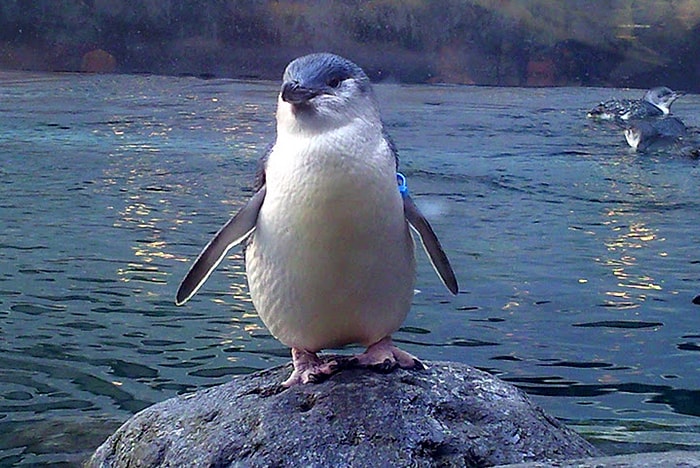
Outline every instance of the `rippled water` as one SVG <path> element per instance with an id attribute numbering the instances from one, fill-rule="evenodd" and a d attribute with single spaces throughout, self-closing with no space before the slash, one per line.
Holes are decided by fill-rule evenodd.
<path id="1" fill-rule="evenodd" d="M 257 159 L 274 137 L 275 83 L 136 76 L 47 75 L 0 73 L 0 375 L 0 465 L 77 464 L 135 411 L 175 395 L 228 381 L 231 376 L 289 362 L 288 350 L 270 336 L 257 317 L 247 296 L 241 253 L 235 250 L 190 303 L 177 309 L 173 303 L 176 287 L 204 243 L 248 197 Z M 700 191 L 698 162 L 664 154 L 636 155 L 629 151 L 620 132 L 585 121 L 585 109 L 612 95 L 637 97 L 640 91 L 569 88 L 535 89 L 379 85 L 377 90 L 387 123 L 401 151 L 403 170 L 416 200 L 432 222 L 450 256 L 464 292 L 451 299 L 420 253 L 419 293 L 405 327 L 395 336 L 404 348 L 427 360 L 457 360 L 488 370 L 526 390 L 542 406 L 612 453 L 670 448 L 700 448 L 700 308 L 690 302 L 700 291 Z M 674 114 L 697 126 L 700 97 L 687 95 L 674 105 Z"/>

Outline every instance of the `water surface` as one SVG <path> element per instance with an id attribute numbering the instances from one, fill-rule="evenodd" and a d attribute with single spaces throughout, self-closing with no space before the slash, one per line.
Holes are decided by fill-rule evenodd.
<path id="1" fill-rule="evenodd" d="M 143 76 L 2 73 L 0 83 L 0 465 L 77 464 L 134 412 L 170 397 L 228 381 L 231 376 L 289 362 L 289 350 L 272 338 L 259 320 L 248 297 L 240 249 L 233 251 L 192 301 L 182 308 L 173 305 L 176 287 L 203 244 L 248 199 L 257 160 L 273 138 L 277 83 Z M 402 165 L 414 197 L 429 218 L 454 264 L 463 292 L 452 299 L 419 252 L 418 293 L 405 327 L 394 336 L 402 347 L 427 360 L 456 360 L 487 370 L 527 391 L 538 403 L 610 453 L 677 448 L 700 449 L 700 307 L 691 303 L 700 290 L 698 162 L 666 154 L 635 155 L 626 146 L 621 132 L 585 121 L 585 109 L 610 96 L 636 97 L 643 91 L 581 88 L 540 89 L 378 85 L 377 90 L 387 125 L 401 152 Z M 687 94 L 673 106 L 675 115 L 696 126 L 700 97 Z"/>

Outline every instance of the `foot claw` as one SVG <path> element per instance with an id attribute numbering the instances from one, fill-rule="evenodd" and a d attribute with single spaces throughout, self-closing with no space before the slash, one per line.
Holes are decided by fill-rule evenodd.
<path id="1" fill-rule="evenodd" d="M 416 370 L 426 370 L 427 368 L 427 366 L 419 360 L 416 358 L 414 358 L 413 369 Z"/>
<path id="2" fill-rule="evenodd" d="M 302 382 L 304 383 L 320 383 L 322 380 L 322 374 L 309 374 L 308 376 L 307 374 L 305 381 Z"/>
<path id="3" fill-rule="evenodd" d="M 389 373 L 395 369 L 398 365 L 397 361 L 386 358 L 382 363 L 368 365 L 369 368 L 378 372 L 383 373 Z"/>

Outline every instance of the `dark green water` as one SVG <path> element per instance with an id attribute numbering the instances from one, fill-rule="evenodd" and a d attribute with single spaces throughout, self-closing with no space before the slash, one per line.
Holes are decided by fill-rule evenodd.
<path id="1" fill-rule="evenodd" d="M 228 381 L 231 376 L 289 362 L 288 350 L 270 336 L 257 317 L 248 298 L 241 253 L 235 250 L 190 303 L 177 309 L 173 304 L 176 287 L 204 243 L 248 197 L 257 159 L 273 139 L 277 84 L 134 76 L 44 75 L 5 73 L 0 82 L 0 465 L 68 465 L 78 463 L 134 412 L 175 395 Z M 620 132 L 586 122 L 585 109 L 613 95 L 637 97 L 642 92 L 578 88 L 533 89 L 378 85 L 377 89 L 386 122 L 402 154 L 402 165 L 415 199 L 430 219 L 451 258 L 464 293 L 450 298 L 420 252 L 417 296 L 405 326 L 395 337 L 401 346 L 424 359 L 461 361 L 490 371 L 526 390 L 538 403 L 610 453 L 700 447 L 700 307 L 690 302 L 700 291 L 700 169 L 697 162 L 665 154 L 635 155 L 627 148 Z M 692 125 L 699 125 L 700 97 L 687 94 L 673 106 L 674 114 Z"/>

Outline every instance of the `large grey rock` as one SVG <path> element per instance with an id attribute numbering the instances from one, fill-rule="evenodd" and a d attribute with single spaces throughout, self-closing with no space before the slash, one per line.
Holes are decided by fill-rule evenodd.
<path id="1" fill-rule="evenodd" d="M 392 466 L 484 466 L 531 461 L 546 461 L 581 458 L 598 454 L 594 447 L 532 403 L 522 391 L 484 372 L 457 363 L 435 362 L 425 371 L 397 370 L 387 375 L 359 369 L 344 370 L 323 383 L 304 385 L 282 390 L 278 385 L 291 372 L 288 365 L 236 378 L 226 384 L 162 402 L 144 410 L 130 419 L 98 449 L 88 463 L 91 467 L 227 466 L 348 466 L 359 467 Z"/>

